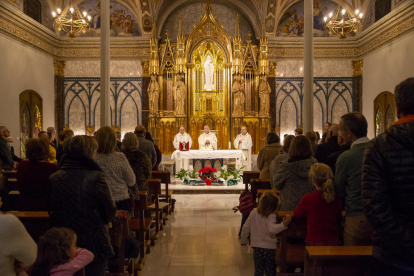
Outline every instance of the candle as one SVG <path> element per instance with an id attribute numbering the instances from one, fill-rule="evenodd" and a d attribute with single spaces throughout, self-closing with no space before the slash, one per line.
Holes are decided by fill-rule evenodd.
<path id="1" fill-rule="evenodd" d="M 231 141 L 229 141 L 229 150 L 231 150 Z"/>

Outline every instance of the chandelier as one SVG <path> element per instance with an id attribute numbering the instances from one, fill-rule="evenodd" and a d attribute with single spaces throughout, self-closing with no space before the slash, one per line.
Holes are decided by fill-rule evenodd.
<path id="1" fill-rule="evenodd" d="M 334 35 L 339 35 L 341 39 L 345 39 L 349 33 L 356 33 L 358 26 L 362 21 L 363 14 L 358 11 L 360 10 L 355 10 L 355 16 L 353 16 L 347 11 L 339 6 L 335 13 L 336 14 L 329 13 L 329 18 L 324 16 L 324 20 L 331 33 L 336 34 Z"/>
<path id="2" fill-rule="evenodd" d="M 58 8 L 56 12 L 52 12 L 54 20 L 53 24 L 58 32 L 63 31 L 68 33 L 69 37 L 74 38 L 76 33 L 80 32 L 85 33 L 86 29 L 89 25 L 91 18 L 86 12 L 81 13 L 76 5 L 74 5 L 75 8 L 71 7 L 70 3 L 63 11 Z"/>

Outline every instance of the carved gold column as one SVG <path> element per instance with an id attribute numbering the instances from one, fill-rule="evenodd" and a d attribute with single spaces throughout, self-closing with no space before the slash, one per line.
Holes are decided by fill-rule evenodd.
<path id="1" fill-rule="evenodd" d="M 55 72 L 54 80 L 55 112 L 55 127 L 58 133 L 63 130 L 63 124 L 64 126 L 63 117 L 64 113 L 63 98 L 64 94 L 63 87 L 64 71 L 66 62 L 64 61 L 54 60 L 54 74 Z"/>
<path id="2" fill-rule="evenodd" d="M 276 123 L 276 93 L 275 89 L 276 83 L 276 78 L 275 80 L 276 75 L 277 61 L 271 61 L 269 64 L 269 69 L 268 80 L 271 90 L 271 92 L 269 96 L 270 105 L 269 112 L 270 118 L 270 122 L 269 122 L 273 129 L 274 126 L 275 131 L 279 136 L 280 132 L 280 128 Z"/>
<path id="3" fill-rule="evenodd" d="M 148 111 L 149 109 L 149 100 L 148 89 L 151 79 L 149 73 L 149 61 L 141 61 L 142 73 L 142 104 L 144 112 L 143 111 L 143 116 L 142 120 L 143 124 L 152 135 L 156 138 L 157 138 L 157 133 L 154 133 L 154 129 L 150 128 L 153 126 L 150 121 L 151 120 L 149 115 L 150 115 Z"/>
<path id="4" fill-rule="evenodd" d="M 362 99 L 363 79 L 363 59 L 359 60 L 352 61 L 353 73 L 353 78 L 354 76 L 353 83 L 353 87 L 354 91 L 352 92 L 354 93 L 353 98 L 353 107 L 354 107 L 353 111 L 362 112 Z"/>

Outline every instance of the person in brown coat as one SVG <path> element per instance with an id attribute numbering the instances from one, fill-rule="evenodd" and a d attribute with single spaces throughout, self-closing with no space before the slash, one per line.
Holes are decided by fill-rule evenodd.
<path id="1" fill-rule="evenodd" d="M 267 145 L 260 150 L 259 153 L 257 161 L 258 168 L 261 171 L 259 179 L 270 179 L 270 173 L 269 169 L 270 163 L 274 160 L 276 156 L 278 156 L 282 148 L 283 147 L 279 144 L 280 140 L 279 136 L 275 133 L 271 132 L 267 134 Z"/>

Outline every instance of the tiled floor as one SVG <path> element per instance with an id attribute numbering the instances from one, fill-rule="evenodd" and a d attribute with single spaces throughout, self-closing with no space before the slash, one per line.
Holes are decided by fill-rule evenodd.
<path id="1" fill-rule="evenodd" d="M 241 214 L 232 212 L 232 208 L 238 205 L 239 195 L 223 194 L 198 194 L 196 195 L 174 195 L 176 202 L 175 211 L 168 222 L 155 246 L 151 247 L 151 253 L 145 256 L 146 262 L 143 270 L 138 275 L 153 276 L 165 275 L 172 276 L 176 275 L 185 276 L 209 276 L 218 275 L 229 276 L 254 275 L 253 255 L 250 248 L 240 246 L 238 237 L 238 233 L 241 221 Z"/>

